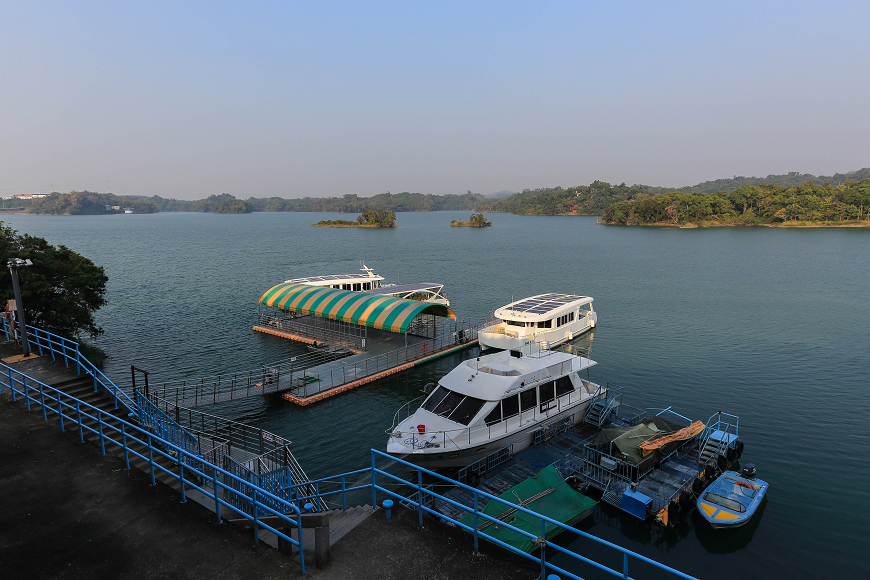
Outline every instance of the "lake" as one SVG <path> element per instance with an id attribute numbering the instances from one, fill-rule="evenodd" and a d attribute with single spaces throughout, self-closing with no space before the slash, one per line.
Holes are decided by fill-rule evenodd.
<path id="1" fill-rule="evenodd" d="M 468 219 L 468 212 L 399 213 L 397 229 L 312 228 L 308 225 L 322 219 L 350 219 L 342 214 L 266 213 L 231 215 L 181 213 L 102 216 L 2 216 L 16 229 L 69 247 L 106 268 L 109 304 L 96 315 L 105 332 L 96 342 L 111 355 L 104 371 L 113 379 L 128 383 L 130 364 L 151 371 L 152 382 L 251 369 L 304 351 L 294 343 L 253 332 L 258 299 L 267 289 L 289 277 L 357 272 L 361 260 L 392 282 L 443 282 L 458 318 L 481 315 L 518 298 L 548 291 L 592 295 L 600 324 L 591 337 L 594 381 L 624 385 L 628 404 L 660 408 L 670 406 L 689 418 L 705 420 L 718 409 L 738 415 L 746 448 L 742 461 L 756 463 L 760 478 L 772 483 L 764 513 L 746 529 L 714 532 L 696 517 L 668 534 L 655 533 L 607 508 L 583 525 L 587 531 L 702 578 L 870 576 L 868 463 L 870 404 L 870 309 L 865 293 L 870 287 L 870 231 L 858 228 L 728 228 L 694 229 L 613 227 L 596 224 L 595 218 L 488 215 L 492 228 L 449 228 L 451 219 Z M 303 409 L 272 396 L 218 405 L 217 413 L 254 423 L 294 441 L 294 453 L 312 478 L 369 466 L 369 448 L 383 450 L 394 410 L 475 351 L 465 351 Z"/>

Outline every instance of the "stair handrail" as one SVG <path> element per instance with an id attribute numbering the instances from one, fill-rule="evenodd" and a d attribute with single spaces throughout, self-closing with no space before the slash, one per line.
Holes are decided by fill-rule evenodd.
<path id="1" fill-rule="evenodd" d="M 28 342 L 31 347 L 31 351 L 37 350 L 42 356 L 47 349 L 52 355 L 52 359 L 56 361 L 55 354 L 60 355 L 68 367 L 70 362 L 75 362 L 77 372 L 83 370 L 94 379 L 95 387 L 99 384 L 113 395 L 116 401 L 121 403 L 129 413 L 138 413 L 136 404 L 129 395 L 120 388 L 85 357 L 81 354 L 79 343 L 37 327 L 26 325 Z M 2 321 L 2 329 L 8 339 L 10 339 L 10 330 L 5 317 L 0 317 Z"/>

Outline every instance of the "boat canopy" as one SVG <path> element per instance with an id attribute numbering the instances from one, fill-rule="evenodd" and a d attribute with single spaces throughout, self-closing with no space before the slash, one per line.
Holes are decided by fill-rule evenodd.
<path id="1" fill-rule="evenodd" d="M 316 286 L 286 282 L 272 287 L 260 298 L 259 303 L 287 311 L 356 324 L 398 333 L 405 333 L 416 316 L 422 313 L 426 313 L 444 317 L 456 318 L 455 314 L 449 307 L 439 304 L 336 289 L 330 287 Z"/>

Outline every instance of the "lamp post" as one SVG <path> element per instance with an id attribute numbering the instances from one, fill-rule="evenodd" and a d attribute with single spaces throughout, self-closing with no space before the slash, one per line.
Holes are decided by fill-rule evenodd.
<path id="1" fill-rule="evenodd" d="M 30 357 L 30 351 L 26 328 L 26 324 L 19 283 L 18 274 L 18 268 L 31 266 L 32 263 L 30 259 L 10 258 L 7 265 L 9 267 L 12 279 L 18 317 L 19 328 L 25 357 Z"/>

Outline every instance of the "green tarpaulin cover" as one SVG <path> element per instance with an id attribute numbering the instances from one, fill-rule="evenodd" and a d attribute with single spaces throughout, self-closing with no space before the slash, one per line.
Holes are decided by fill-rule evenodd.
<path id="1" fill-rule="evenodd" d="M 655 461 L 669 454 L 684 441 L 677 441 L 669 443 L 660 449 L 644 457 L 638 446 L 646 441 L 651 441 L 677 431 L 683 427 L 657 416 L 645 419 L 638 425 L 622 428 L 602 429 L 597 436 L 590 444 L 613 456 L 623 455 L 624 460 L 638 466 L 644 466 Z"/>
<path id="2" fill-rule="evenodd" d="M 567 484 L 552 465 L 543 469 L 539 474 L 520 483 L 497 497 L 518 506 L 523 502 L 552 488 L 553 492 L 523 506 L 529 510 L 566 524 L 574 522 L 598 503 L 576 491 Z M 483 528 L 482 532 L 527 553 L 531 553 L 537 547 L 531 539 L 501 525 L 493 523 Z M 541 520 L 517 510 L 502 520 L 537 537 L 541 536 Z M 492 499 L 481 511 L 489 516 L 496 517 L 511 509 L 511 506 Z M 548 540 L 562 530 L 554 524 L 546 523 L 545 536 Z M 462 517 L 460 522 L 474 528 L 474 513 Z M 488 521 L 482 517 L 478 517 L 478 530 Z"/>

